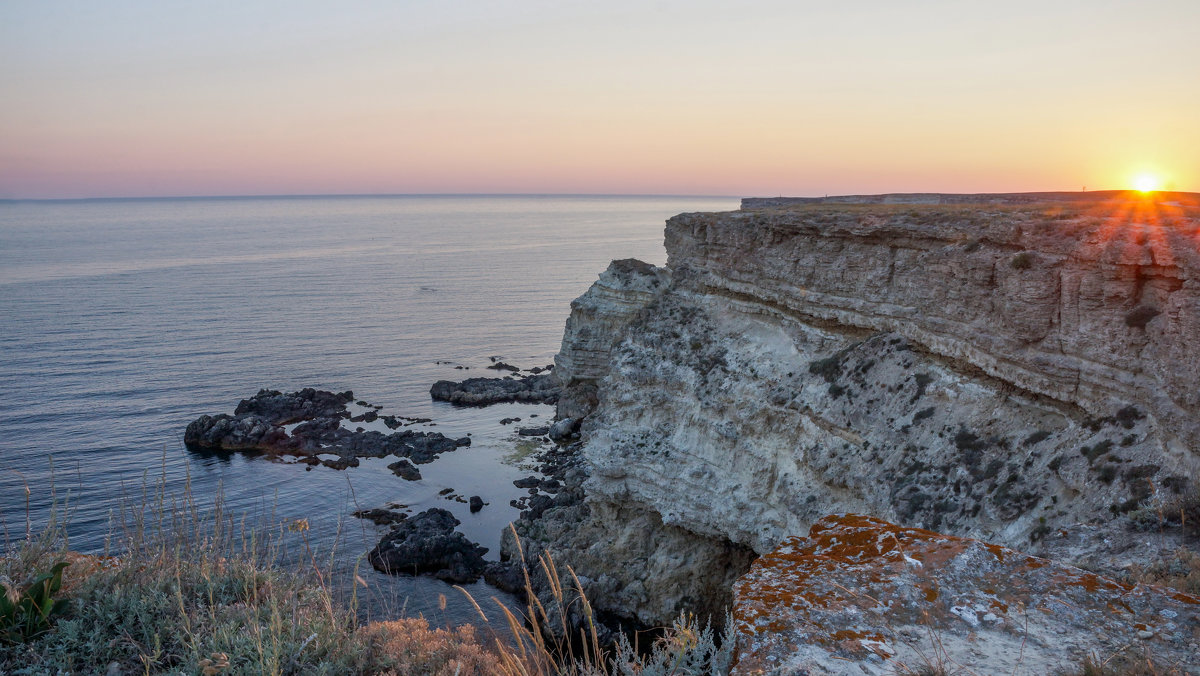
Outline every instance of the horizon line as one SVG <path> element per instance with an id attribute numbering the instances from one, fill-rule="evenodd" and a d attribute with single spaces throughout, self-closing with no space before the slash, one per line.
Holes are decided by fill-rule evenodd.
<path id="1" fill-rule="evenodd" d="M 264 194 L 195 195 L 138 196 L 43 197 L 14 197 L 0 198 L 0 203 L 33 202 L 54 202 L 149 201 L 224 200 L 284 199 L 376 198 L 395 197 L 629 197 L 740 199 L 741 195 L 695 194 L 673 193 L 447 193 L 320 193 Z"/>

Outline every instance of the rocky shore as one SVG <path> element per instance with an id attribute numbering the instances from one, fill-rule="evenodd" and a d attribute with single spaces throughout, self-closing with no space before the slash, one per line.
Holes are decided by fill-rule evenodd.
<path id="1" fill-rule="evenodd" d="M 1200 674 L 1200 532 L 1189 531 L 1200 510 L 1200 246 L 1200 200 L 1138 201 L 1125 194 L 1073 202 L 1066 194 L 982 196 L 873 196 L 861 199 L 747 201 L 736 213 L 678 215 L 666 224 L 667 266 L 617 260 L 573 303 L 553 372 L 527 373 L 494 357 L 491 368 L 514 375 L 434 383 L 431 398 L 460 405 L 529 402 L 557 404 L 555 421 L 509 428 L 516 438 L 554 440 L 537 454 L 538 473 L 513 482 L 528 493 L 512 502 L 521 515 L 501 540 L 501 562 L 483 562 L 485 550 L 455 531 L 458 520 L 440 508 L 413 515 L 378 509 L 361 514 L 391 528 L 367 558 L 377 569 L 467 583 L 482 577 L 498 588 L 521 593 L 528 577 L 537 604 L 558 606 L 570 593 L 535 563 L 544 553 L 577 576 L 589 603 L 567 597 L 562 620 L 569 634 L 600 620 L 605 641 L 631 629 L 669 625 L 682 614 L 695 613 L 719 626 L 732 617 L 739 674 L 917 673 L 934 661 L 985 673 L 1045 674 L 1076 667 L 1091 656 L 1148 655 L 1179 673 Z M 389 468 L 404 479 L 421 480 L 416 465 L 471 441 L 411 430 L 388 435 L 344 428 L 352 395 L 306 390 L 288 395 L 264 390 L 226 416 L 203 416 L 187 428 L 188 445 L 316 457 L 400 456 Z"/>

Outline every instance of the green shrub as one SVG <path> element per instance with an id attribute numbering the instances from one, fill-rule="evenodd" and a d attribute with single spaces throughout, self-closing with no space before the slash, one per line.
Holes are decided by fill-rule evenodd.
<path id="1" fill-rule="evenodd" d="M 63 570 L 70 564 L 64 560 L 52 565 L 49 571 L 36 576 L 20 593 L 5 583 L 4 594 L 0 595 L 0 640 L 9 643 L 23 643 L 47 633 L 57 618 L 65 613 L 69 604 L 66 600 L 52 598 L 61 590 Z"/>

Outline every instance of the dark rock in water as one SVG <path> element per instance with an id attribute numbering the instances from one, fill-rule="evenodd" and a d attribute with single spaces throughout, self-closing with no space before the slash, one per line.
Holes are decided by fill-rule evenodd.
<path id="1" fill-rule="evenodd" d="M 560 392 L 559 385 L 553 373 L 515 378 L 473 378 L 458 382 L 439 380 L 431 387 L 430 394 L 433 399 L 463 405 L 486 405 L 504 402 L 543 403 L 550 404 L 556 402 Z"/>
<path id="2" fill-rule="evenodd" d="M 185 444 L 201 448 L 216 448 L 224 450 L 255 450 L 286 445 L 290 442 L 288 435 L 281 426 L 273 424 L 269 420 L 253 414 L 236 417 L 225 414 L 214 416 L 203 415 L 188 425 L 185 431 Z"/>
<path id="3" fill-rule="evenodd" d="M 438 494 L 444 496 L 449 494 L 453 492 L 455 490 L 452 488 L 448 487 L 439 491 Z"/>
<path id="4" fill-rule="evenodd" d="M 511 365 L 501 361 L 502 362 L 497 362 L 486 367 L 486 368 L 496 370 L 504 370 L 512 372 L 517 372 L 521 370 L 518 367 Z"/>
<path id="5" fill-rule="evenodd" d="M 402 459 L 388 465 L 387 468 L 397 475 L 406 480 L 411 481 L 421 480 L 422 477 L 419 470 L 408 459 Z"/>
<path id="6" fill-rule="evenodd" d="M 479 512 L 483 508 L 484 504 L 483 500 L 480 496 L 476 495 L 477 496 L 471 496 L 469 499 L 470 512 L 474 513 Z"/>
<path id="7" fill-rule="evenodd" d="M 552 440 L 559 441 L 570 439 L 571 435 L 577 432 L 580 425 L 580 421 L 574 418 L 566 418 L 557 421 L 551 425 L 548 432 L 549 436 Z"/>
<path id="8" fill-rule="evenodd" d="M 498 422 L 502 425 L 506 425 L 521 421 L 521 418 L 517 417 L 511 417 L 507 418 L 503 418 Z"/>
<path id="9" fill-rule="evenodd" d="M 350 422 L 372 422 L 379 418 L 377 411 L 371 410 L 360 415 L 351 417 Z"/>
<path id="10" fill-rule="evenodd" d="M 430 574 L 447 582 L 465 583 L 477 581 L 486 567 L 482 557 L 487 551 L 453 529 L 461 523 L 444 509 L 432 508 L 402 521 L 393 528 L 368 555 L 368 559 L 377 570 L 393 574 Z"/>
<path id="11" fill-rule="evenodd" d="M 271 390 L 260 390 L 253 398 L 241 400 L 233 415 L 240 416 L 251 414 L 258 415 L 276 425 L 283 425 L 304 420 L 333 417 L 347 417 L 346 404 L 355 400 L 352 392 L 335 393 L 307 388 L 287 394 Z"/>
<path id="12" fill-rule="evenodd" d="M 540 481 L 536 476 L 530 476 L 525 478 L 516 480 L 513 481 L 513 485 L 518 488 L 534 488 L 539 485 Z"/>
<path id="13" fill-rule="evenodd" d="M 353 512 L 353 516 L 369 520 L 378 525 L 389 525 L 401 522 L 407 518 L 407 514 L 399 511 L 391 510 L 380 508 L 372 508 Z"/>
<path id="14" fill-rule="evenodd" d="M 523 572 L 517 564 L 509 562 L 488 562 L 484 568 L 483 575 L 486 582 L 503 591 L 514 594 L 519 594 L 525 591 L 525 580 Z"/>
<path id="15" fill-rule="evenodd" d="M 433 422 L 431 418 L 410 417 L 389 415 L 387 416 L 379 416 L 379 419 L 390 429 L 396 430 L 406 424 L 415 424 L 428 423 Z"/>
<path id="16" fill-rule="evenodd" d="M 341 427 L 342 420 L 349 417 L 345 405 L 354 399 L 351 391 L 338 394 L 308 389 L 288 394 L 265 390 L 239 404 L 235 415 L 201 416 L 186 427 L 184 440 L 188 447 L 195 449 L 254 450 L 274 454 L 309 456 L 328 453 L 342 456 L 348 466 L 356 466 L 349 459 L 393 455 L 421 463 L 431 462 L 440 454 L 472 443 L 469 437 L 450 439 L 439 433 L 408 430 L 389 434 L 373 431 L 351 431 Z M 302 420 L 288 433 L 282 425 Z M 376 416 L 373 411 L 365 416 Z"/>
<path id="17" fill-rule="evenodd" d="M 332 459 L 321 459 L 321 464 L 327 467 L 338 470 L 343 470 L 349 467 L 356 467 L 360 465 L 359 460 L 355 457 L 349 457 L 339 456 L 338 458 Z"/>
<path id="18" fill-rule="evenodd" d="M 522 428 L 518 430 L 518 434 L 522 436 L 544 436 L 548 434 L 551 428 L 548 426 L 542 426 L 540 427 Z"/>

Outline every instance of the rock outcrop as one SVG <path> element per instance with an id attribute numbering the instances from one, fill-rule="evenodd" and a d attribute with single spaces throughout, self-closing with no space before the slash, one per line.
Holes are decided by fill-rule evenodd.
<path id="1" fill-rule="evenodd" d="M 610 371 L 609 362 L 613 346 L 623 338 L 627 326 L 642 309 L 660 295 L 670 282 L 668 271 L 634 259 L 612 261 L 589 291 L 572 302 L 560 351 L 555 359 L 555 373 L 564 390 L 558 402 L 557 418 L 581 419 L 592 411 L 597 404 L 596 393 L 599 382 Z"/>
<path id="2" fill-rule="evenodd" d="M 556 377 L 553 372 L 517 378 L 513 377 L 499 378 L 473 378 L 458 382 L 443 380 L 436 381 L 429 391 L 433 400 L 468 406 L 484 406 L 497 403 L 510 402 L 554 404 L 558 399 L 561 390 Z"/>
<path id="3" fill-rule="evenodd" d="M 909 528 L 858 515 L 827 516 L 812 526 L 808 537 L 792 537 L 756 561 L 735 586 L 736 674 L 861 674 L 932 673 L 930 667 L 943 666 L 946 673 L 1019 674 L 1034 676 L 1076 672 L 1085 659 L 1131 658 L 1135 662 L 1149 654 L 1161 673 L 1200 673 L 1200 597 L 1153 586 L 1124 584 L 1078 569 L 984 542 Z"/>
<path id="4" fill-rule="evenodd" d="M 477 581 L 484 572 L 485 563 L 482 557 L 488 550 L 471 542 L 461 533 L 454 530 L 460 523 L 449 511 L 433 507 L 407 519 L 399 520 L 368 555 L 368 561 L 379 571 L 392 574 L 428 574 L 448 582 L 467 583 Z"/>
<path id="5" fill-rule="evenodd" d="M 549 507 L 517 527 L 529 545 L 547 547 L 586 578 L 595 606 L 649 624 L 668 624 L 681 609 L 719 614 L 731 602 L 730 585 L 754 560 L 832 512 L 857 512 L 1031 551 L 1050 546 L 1046 536 L 1082 525 L 1123 534 L 1129 519 L 1192 489 L 1200 467 L 1200 287 L 1200 211 L 1146 200 L 1112 203 L 918 206 L 823 204 L 673 217 L 666 226 L 667 270 L 627 261 L 615 263 L 572 307 L 556 369 L 563 386 L 558 415 L 580 419 L 586 501 Z M 1122 536 L 1089 541 L 1059 556 L 1083 555 L 1111 569 L 1147 555 Z"/>
<path id="6" fill-rule="evenodd" d="M 202 415 L 186 427 L 184 441 L 189 448 L 229 451 L 256 451 L 270 454 L 312 457 L 321 454 L 338 455 L 338 460 L 321 460 L 324 465 L 339 469 L 358 465 L 357 458 L 394 455 L 420 463 L 431 463 L 438 455 L 471 444 L 469 436 L 453 439 L 439 433 L 408 430 L 386 434 L 376 431 L 350 430 L 342 427 L 342 421 L 351 419 L 346 405 L 354 399 L 351 391 L 338 394 L 309 389 L 287 394 L 271 390 L 262 390 L 256 395 L 239 403 L 234 414 Z M 284 425 L 296 423 L 289 432 Z"/>

